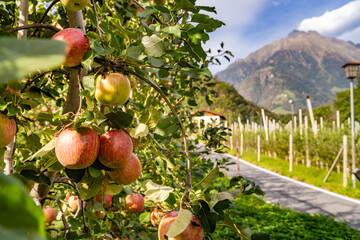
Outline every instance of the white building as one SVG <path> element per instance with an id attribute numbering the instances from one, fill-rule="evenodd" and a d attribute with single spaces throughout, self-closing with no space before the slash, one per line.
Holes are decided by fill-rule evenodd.
<path id="1" fill-rule="evenodd" d="M 226 120 L 226 118 L 222 115 L 218 113 L 208 110 L 200 110 L 195 113 L 191 114 L 193 115 L 193 119 L 199 124 L 199 129 L 201 121 L 203 121 L 205 126 L 214 126 L 219 124 Z M 198 115 L 202 114 L 201 115 L 203 116 L 196 116 Z M 199 113 L 201 114 L 198 114 Z"/>

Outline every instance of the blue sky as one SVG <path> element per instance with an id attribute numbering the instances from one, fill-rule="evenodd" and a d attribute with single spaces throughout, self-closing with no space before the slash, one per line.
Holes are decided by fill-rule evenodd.
<path id="1" fill-rule="evenodd" d="M 212 16 L 222 21 L 227 25 L 210 34 L 210 40 L 206 43 L 205 48 L 210 48 L 216 50 L 220 45 L 222 40 L 225 45 L 225 49 L 230 50 L 235 56 L 232 61 L 240 58 L 244 58 L 251 53 L 275 40 L 286 37 L 292 31 L 296 29 L 305 31 L 314 30 L 326 36 L 334 37 L 349 41 L 356 43 L 360 43 L 360 0 L 197 0 L 197 5 L 202 5 L 215 6 L 218 14 Z M 223 65 L 209 67 L 214 74 L 226 68 L 229 64 L 226 60 L 222 60 Z"/>

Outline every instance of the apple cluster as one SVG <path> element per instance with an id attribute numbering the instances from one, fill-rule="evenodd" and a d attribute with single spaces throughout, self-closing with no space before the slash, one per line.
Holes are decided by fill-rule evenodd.
<path id="1" fill-rule="evenodd" d="M 63 166 L 69 169 L 83 169 L 92 165 L 97 158 L 104 166 L 113 169 L 107 173 L 112 180 L 119 184 L 123 184 L 125 185 L 133 183 L 141 174 L 142 169 L 140 161 L 133 152 L 133 143 L 131 138 L 124 130 L 111 130 L 98 137 L 97 133 L 90 127 L 81 127 L 77 128 L 66 129 L 61 132 L 56 140 L 55 151 L 57 158 Z"/>

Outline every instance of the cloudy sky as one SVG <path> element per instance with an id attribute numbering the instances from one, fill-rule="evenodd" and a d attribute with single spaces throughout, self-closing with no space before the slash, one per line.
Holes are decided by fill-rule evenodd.
<path id="1" fill-rule="evenodd" d="M 214 50 L 218 49 L 222 40 L 225 45 L 225 49 L 230 50 L 235 55 L 235 59 L 240 58 L 244 58 L 252 52 L 275 40 L 286 37 L 292 31 L 296 29 L 305 31 L 314 30 L 324 35 L 338 38 L 356 43 L 360 43 L 360 0 L 197 0 L 197 5 L 202 5 L 215 6 L 218 14 L 213 17 L 222 21 L 227 25 L 210 34 L 211 39 L 205 46 L 206 49 L 210 48 Z M 221 66 L 212 66 L 210 69 L 214 74 L 224 69 L 228 66 L 227 60 L 223 60 Z"/>

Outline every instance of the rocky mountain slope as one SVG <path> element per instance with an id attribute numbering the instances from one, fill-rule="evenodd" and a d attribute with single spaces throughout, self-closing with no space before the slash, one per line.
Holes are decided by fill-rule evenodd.
<path id="1" fill-rule="evenodd" d="M 283 113 L 290 110 L 290 106 L 288 102 L 289 98 L 293 98 L 295 108 L 302 107 L 306 107 L 306 97 L 310 95 L 314 108 L 330 102 L 334 99 L 336 92 L 349 88 L 349 82 L 346 78 L 344 72 L 341 66 L 349 61 L 360 61 L 360 49 L 352 43 L 337 39 L 322 36 L 315 31 L 304 32 L 295 30 L 285 38 L 275 41 L 251 54 L 244 59 L 237 60 L 226 69 L 218 73 L 217 78 L 234 86 L 236 89 L 244 98 L 253 102 L 257 105 L 266 107 L 275 112 Z"/>

